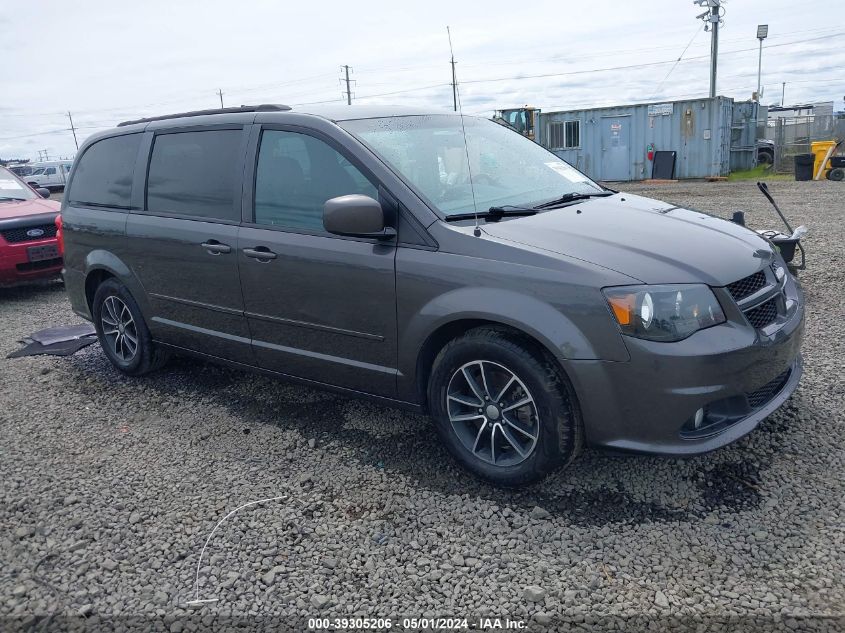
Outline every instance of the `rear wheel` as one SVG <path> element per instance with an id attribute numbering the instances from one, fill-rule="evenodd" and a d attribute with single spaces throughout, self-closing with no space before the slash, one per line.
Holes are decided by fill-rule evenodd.
<path id="1" fill-rule="evenodd" d="M 137 303 L 124 285 L 112 278 L 105 281 L 98 287 L 93 300 L 92 313 L 100 344 L 112 364 L 119 370 L 127 375 L 138 376 L 151 372 L 163 366 L 169 356 L 154 344 Z"/>
<path id="2" fill-rule="evenodd" d="M 841 181 L 845 180 L 845 169 L 839 168 L 835 168 L 830 170 L 827 174 L 827 179 L 834 181 Z"/>
<path id="3" fill-rule="evenodd" d="M 582 449 L 583 435 L 574 393 L 566 378 L 551 358 L 528 341 L 508 331 L 486 327 L 472 330 L 449 343 L 436 358 L 429 386 L 429 404 L 439 434 L 450 451 L 462 465 L 481 477 L 502 486 L 518 486 L 536 481 L 572 460 Z"/>

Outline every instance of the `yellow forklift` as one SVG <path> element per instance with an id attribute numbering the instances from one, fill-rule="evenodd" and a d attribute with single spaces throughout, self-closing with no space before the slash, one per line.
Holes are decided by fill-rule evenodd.
<path id="1" fill-rule="evenodd" d="M 493 118 L 494 121 L 511 128 L 531 140 L 536 140 L 536 135 L 535 130 L 541 110 L 527 105 L 522 108 L 497 110 Z"/>

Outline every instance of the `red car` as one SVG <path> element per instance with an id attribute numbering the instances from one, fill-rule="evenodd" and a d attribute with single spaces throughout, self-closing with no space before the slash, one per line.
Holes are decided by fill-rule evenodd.
<path id="1" fill-rule="evenodd" d="M 60 220 L 57 220 L 60 204 L 56 201 L 42 199 L 50 195 L 48 190 L 34 190 L 8 169 L 0 166 L 0 286 L 12 286 L 32 280 L 57 277 L 62 271 L 62 256 L 59 235 Z"/>

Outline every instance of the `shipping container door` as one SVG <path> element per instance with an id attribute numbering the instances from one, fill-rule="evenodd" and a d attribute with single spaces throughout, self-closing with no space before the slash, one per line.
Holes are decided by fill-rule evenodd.
<path id="1" fill-rule="evenodd" d="M 606 116 L 601 118 L 601 129 L 602 153 L 600 171 L 600 179 L 607 181 L 631 181 L 631 150 L 629 141 L 630 135 L 631 119 L 629 114 L 622 116 Z"/>

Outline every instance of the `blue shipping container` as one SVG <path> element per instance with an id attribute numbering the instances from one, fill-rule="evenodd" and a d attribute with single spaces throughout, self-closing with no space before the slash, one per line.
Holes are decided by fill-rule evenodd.
<path id="1" fill-rule="evenodd" d="M 652 178 L 652 163 L 648 156 L 649 148 L 676 152 L 675 179 L 727 176 L 731 170 L 750 169 L 756 164 L 756 104 L 751 102 L 735 102 L 729 98 L 702 99 L 608 107 L 560 112 L 541 112 L 537 126 L 538 142 L 594 179 L 606 181 L 626 181 Z"/>

